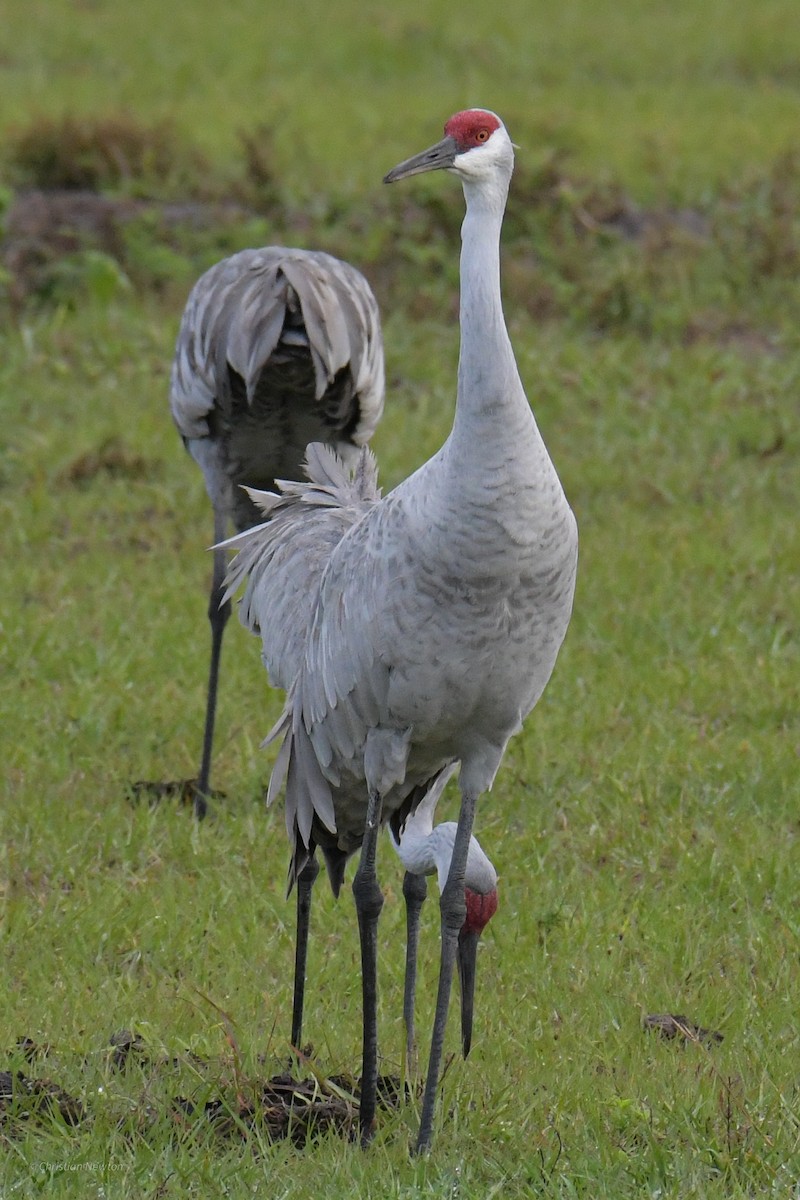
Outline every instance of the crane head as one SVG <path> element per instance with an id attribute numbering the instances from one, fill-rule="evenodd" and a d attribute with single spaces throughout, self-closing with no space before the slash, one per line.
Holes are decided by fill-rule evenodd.
<path id="1" fill-rule="evenodd" d="M 513 148 L 505 127 L 499 117 L 491 111 L 482 109 L 469 109 L 454 114 L 446 123 L 444 129 L 445 136 L 440 142 L 394 167 L 383 179 L 387 184 L 419 173 L 441 169 L 449 169 L 467 178 L 495 169 L 501 164 L 513 164 Z"/>

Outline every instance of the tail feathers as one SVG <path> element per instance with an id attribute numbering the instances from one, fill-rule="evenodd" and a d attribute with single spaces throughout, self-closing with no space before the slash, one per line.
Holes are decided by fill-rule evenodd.
<path id="1" fill-rule="evenodd" d="M 346 864 L 349 856 L 337 848 L 323 848 L 323 855 L 328 873 L 330 883 L 334 896 L 338 898 L 344 878 Z"/>
<path id="2" fill-rule="evenodd" d="M 322 852 L 328 874 L 329 880 L 334 897 L 338 898 L 344 879 L 346 864 L 349 857 L 347 853 L 336 848 L 323 848 Z M 315 852 L 316 847 L 314 842 L 307 848 L 299 838 L 295 844 L 289 866 L 287 882 L 287 898 L 291 893 L 300 875 Z"/>
<path id="3" fill-rule="evenodd" d="M 323 774 L 301 716 L 293 725 L 285 791 L 287 829 L 291 837 L 297 829 L 306 845 L 310 843 L 312 825 L 316 818 L 331 833 L 336 833 L 336 821 L 330 784 Z"/>
<path id="4" fill-rule="evenodd" d="M 256 489 L 245 485 L 243 489 L 248 495 L 254 504 L 268 520 L 271 517 L 275 509 L 281 503 L 281 497 L 277 494 L 273 492 Z M 234 545 L 238 539 L 244 535 L 240 534 L 229 539 L 226 544 Z M 245 533 L 250 531 L 246 529 Z"/>
<path id="5" fill-rule="evenodd" d="M 355 388 L 352 439 L 361 445 L 373 435 L 383 410 L 384 364 L 378 305 L 366 279 L 355 268 L 324 253 L 275 246 L 241 251 L 210 268 L 194 285 L 182 319 L 171 378 L 171 408 L 183 438 L 209 437 L 209 417 L 215 406 L 229 412 L 233 402 L 232 375 L 244 380 L 248 402 L 254 401 L 264 368 L 280 347 L 306 345 L 312 358 L 316 401 L 323 401 L 331 385 L 346 371 Z"/>
<path id="6" fill-rule="evenodd" d="M 319 264 L 309 263 L 307 259 L 287 256 L 281 265 L 282 272 L 297 295 L 301 307 L 315 374 L 317 399 L 321 399 L 338 372 L 349 365 L 351 354 L 349 331 L 340 305 L 335 282 Z"/>
<path id="7" fill-rule="evenodd" d="M 287 879 L 287 888 L 286 895 L 288 899 L 296 883 L 315 851 L 315 846 L 305 846 L 299 838 L 294 845 L 292 856 L 290 860 Z"/>
<path id="8" fill-rule="evenodd" d="M 351 477 L 340 457 L 325 443 L 313 442 L 308 445 L 306 452 L 305 472 L 312 483 L 325 485 L 331 488 L 334 492 L 338 489 L 343 492 L 351 490 Z"/>
<path id="9" fill-rule="evenodd" d="M 286 825 L 293 852 L 288 885 L 291 889 L 316 844 L 323 851 L 334 893 L 339 891 L 348 854 L 337 847 L 337 827 L 332 790 L 301 717 L 295 715 L 294 687 L 302 666 L 322 576 L 336 545 L 380 497 L 375 457 L 364 447 L 352 474 L 329 446 L 313 442 L 307 449 L 306 482 L 277 481 L 278 493 L 248 491 L 268 519 L 263 523 L 220 544 L 238 548 L 226 574 L 226 601 L 246 582 L 239 617 L 248 628 L 261 634 L 264 661 L 274 685 L 287 689 L 287 705 L 265 742 L 281 741 L 268 788 L 267 800 L 270 804 L 284 790 Z"/>
<path id="10" fill-rule="evenodd" d="M 293 852 L 289 870 L 288 889 L 289 893 L 322 837 L 322 848 L 334 894 L 338 896 L 348 855 L 336 847 L 336 821 L 330 785 L 323 775 L 302 720 L 294 722 L 291 696 L 282 715 L 265 740 L 264 746 L 282 736 L 283 740 L 272 770 L 267 793 L 267 804 L 271 805 L 281 790 L 285 788 L 285 816 L 287 832 Z"/>
<path id="11" fill-rule="evenodd" d="M 283 740 L 273 766 L 268 786 L 266 802 L 269 808 L 284 786 L 288 770 L 292 746 L 291 739 L 291 710 L 287 705 L 278 721 L 260 744 L 264 748 L 282 736 Z"/>

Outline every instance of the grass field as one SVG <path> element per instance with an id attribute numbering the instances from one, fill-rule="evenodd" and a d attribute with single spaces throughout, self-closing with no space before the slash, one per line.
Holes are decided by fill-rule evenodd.
<path id="1" fill-rule="evenodd" d="M 0 270 L 0 528 L 0 755 L 3 765 L 0 1069 L 58 1084 L 73 1104 L 0 1099 L 0 1194 L 5 1195 L 368 1197 L 800 1197 L 799 580 L 800 29 L 790 0 L 635 3 L 392 4 L 176 5 L 10 0 L 0 31 L 1 182 L 8 231 Z M 198 764 L 206 671 L 210 514 L 200 478 L 171 427 L 166 400 L 170 359 L 185 294 L 201 268 L 239 246 L 279 239 L 344 253 L 374 282 L 384 316 L 389 392 L 375 446 L 388 489 L 440 446 L 452 419 L 457 351 L 458 186 L 441 176 L 381 189 L 387 168 L 434 141 L 450 112 L 476 102 L 498 110 L 521 148 L 505 233 L 504 279 L 508 322 L 526 388 L 580 524 L 581 558 L 574 618 L 551 684 L 478 810 L 477 833 L 500 872 L 500 908 L 480 948 L 474 1051 L 461 1062 L 454 1020 L 433 1154 L 411 1160 L 417 1101 L 382 1114 L 375 1143 L 365 1154 L 333 1132 L 300 1148 L 237 1125 L 236 1107 L 287 1061 L 295 906 L 284 899 L 287 851 L 282 812 L 261 805 L 270 756 L 257 748 L 281 707 L 262 674 L 257 642 L 232 624 L 225 650 L 214 781 L 227 795 L 199 830 L 181 805 L 132 803 L 132 782 L 192 775 Z M 125 121 L 144 138 L 140 166 L 97 181 L 112 201 L 143 203 L 119 240 L 20 246 L 18 194 L 69 151 L 61 118 Z M 314 918 L 306 1030 L 321 1077 L 359 1065 L 360 1001 L 357 930 L 349 888 L 337 905 L 320 886 Z M 404 918 L 399 864 L 381 842 L 381 1070 L 399 1072 Z M 437 905 L 426 909 L 419 1028 L 430 1029 L 438 954 Z M 664 1039 L 641 1023 L 653 1013 L 680 1014 L 725 1039 Z M 185 197 L 213 220 L 187 229 L 164 224 L 161 205 Z M 125 1028 L 142 1040 L 121 1069 L 108 1041 Z M 212 219 L 225 195 L 236 197 L 237 211 Z M 202 1108 L 221 1099 L 223 1121 L 211 1122 Z"/>

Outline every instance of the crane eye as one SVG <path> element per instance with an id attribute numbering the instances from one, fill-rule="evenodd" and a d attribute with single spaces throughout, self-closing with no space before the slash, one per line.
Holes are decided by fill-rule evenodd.
<path id="1" fill-rule="evenodd" d="M 484 142 L 489 138 L 489 133 L 487 129 L 483 128 L 478 130 L 476 134 L 476 140 L 479 142 Z"/>

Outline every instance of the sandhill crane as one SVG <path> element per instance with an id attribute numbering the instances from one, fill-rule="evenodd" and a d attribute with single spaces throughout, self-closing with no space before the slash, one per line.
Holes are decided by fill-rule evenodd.
<path id="1" fill-rule="evenodd" d="M 374 433 L 383 409 L 384 365 L 378 306 L 366 279 L 352 266 L 325 253 L 276 246 L 242 251 L 214 265 L 198 279 L 189 297 L 180 326 L 171 375 L 170 404 L 173 418 L 189 451 L 202 470 L 214 513 L 214 542 L 223 540 L 231 523 L 241 532 L 260 518 L 240 484 L 271 489 L 276 477 L 297 479 L 307 443 L 317 440 L 332 444 L 349 462 Z M 208 612 L 212 638 L 202 759 L 194 795 L 195 815 L 205 816 L 209 786 L 220 654 L 231 605 L 222 603 L 225 552 L 218 548 L 215 552 Z"/>
<path id="2" fill-rule="evenodd" d="M 391 819 L 390 830 L 392 843 L 406 870 L 403 886 L 407 915 L 407 944 L 403 1010 L 406 1033 L 406 1061 L 410 1064 L 416 1060 L 415 1017 L 416 975 L 420 913 L 427 894 L 426 875 L 437 874 L 440 893 L 444 890 L 451 864 L 457 824 L 451 821 L 434 825 L 433 820 L 437 805 L 444 788 L 455 768 L 455 764 L 444 772 L 415 809 L 401 821 Z M 469 842 L 464 882 L 466 917 L 458 936 L 457 953 L 461 1000 L 462 1049 L 465 1059 L 471 1047 L 477 949 L 479 939 L 486 925 L 497 910 L 497 873 L 477 840 L 473 835 Z"/>
<path id="3" fill-rule="evenodd" d="M 369 453 L 364 451 L 350 483 L 332 455 L 310 446 L 309 483 L 284 486 L 281 495 L 249 492 L 270 520 L 232 540 L 241 548 L 229 571 L 229 595 L 246 579 L 241 619 L 262 637 L 263 659 L 274 682 L 288 689 L 285 709 L 269 738 L 282 740 L 270 780 L 269 799 L 285 788 L 286 819 L 292 850 L 290 885 L 321 849 L 334 890 L 340 889 L 347 857 L 362 847 L 353 885 L 362 955 L 363 1055 L 360 1124 L 362 1143 L 369 1142 L 375 1113 L 377 1078 L 376 970 L 377 926 L 383 899 L 374 868 L 380 824 L 411 811 L 453 762 L 460 762 L 461 805 L 450 868 L 440 901 L 442 939 L 439 984 L 417 1150 L 429 1147 L 458 936 L 466 920 L 465 871 L 477 798 L 491 787 L 509 739 L 536 703 L 550 676 L 571 615 L 577 559 L 576 523 L 522 388 L 502 311 L 498 243 L 513 163 L 513 145 L 499 117 L 485 110 L 467 110 L 448 120 L 443 141 L 389 171 L 386 182 L 434 169 L 450 169 L 462 182 L 466 203 L 461 256 L 461 344 L 454 425 L 442 449 L 386 497 L 379 500 Z M 274 602 L 281 591 L 309 593 L 310 603 Z"/>

